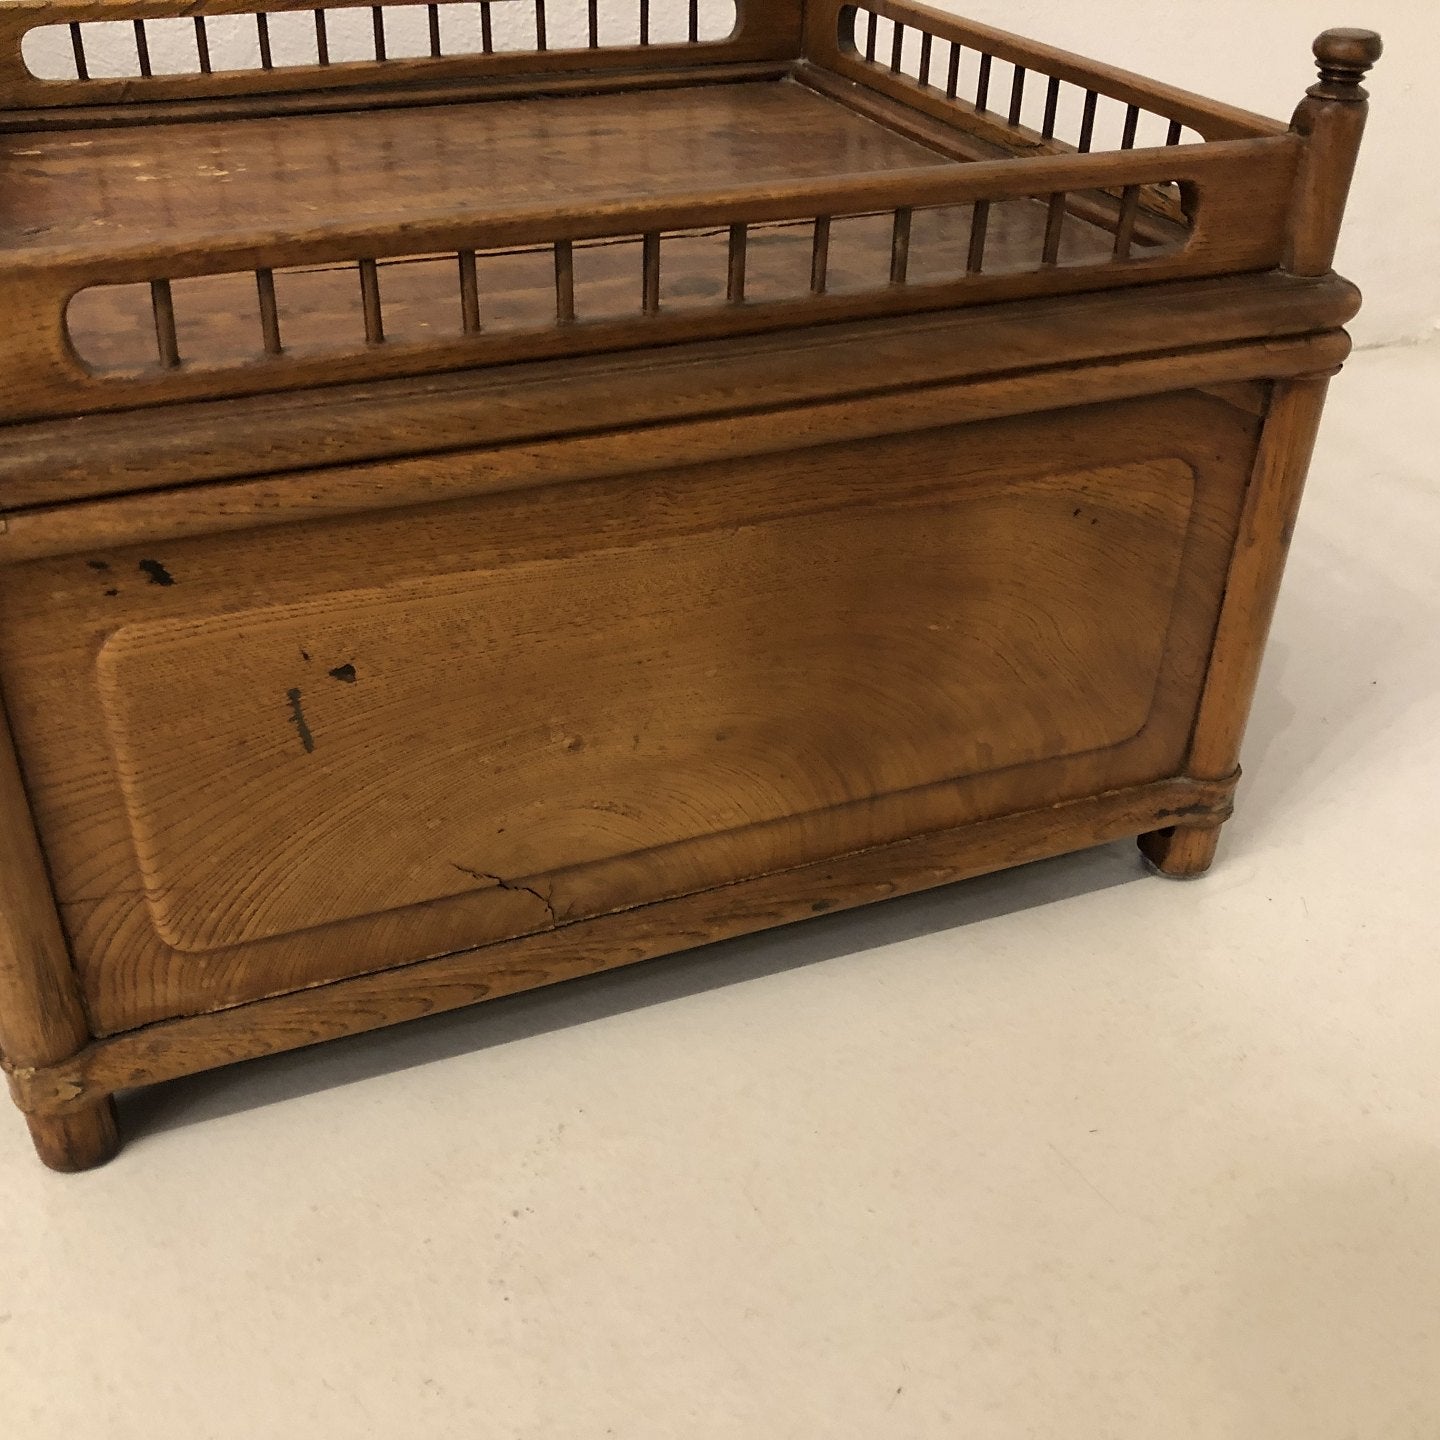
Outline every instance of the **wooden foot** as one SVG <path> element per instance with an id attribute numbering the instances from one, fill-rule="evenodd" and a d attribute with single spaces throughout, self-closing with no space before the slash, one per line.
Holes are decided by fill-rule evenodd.
<path id="1" fill-rule="evenodd" d="M 81 1110 L 61 1115 L 30 1115 L 27 1119 L 37 1153 L 46 1166 L 56 1171 L 73 1172 L 99 1167 L 115 1156 L 120 1144 L 114 1102 L 108 1097 Z"/>
<path id="2" fill-rule="evenodd" d="M 1210 869 L 1215 857 L 1221 829 L 1217 824 L 1204 827 L 1174 827 L 1141 835 L 1138 842 L 1142 855 L 1154 873 L 1171 879 L 1194 879 L 1203 875 Z"/>

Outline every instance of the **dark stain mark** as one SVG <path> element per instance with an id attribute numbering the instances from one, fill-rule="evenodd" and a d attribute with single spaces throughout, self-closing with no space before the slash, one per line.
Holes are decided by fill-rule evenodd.
<path id="1" fill-rule="evenodd" d="M 310 653 L 302 648 L 299 653 L 303 661 L 307 663 L 311 662 L 311 657 Z"/>
<path id="2" fill-rule="evenodd" d="M 349 684 L 355 684 L 358 678 L 355 666 L 350 662 L 329 670 L 329 675 L 338 681 Z"/>
<path id="3" fill-rule="evenodd" d="M 97 572 L 104 572 L 109 570 L 110 566 L 108 562 L 97 559 L 91 559 L 86 562 L 88 567 Z"/>
<path id="4" fill-rule="evenodd" d="M 118 596 L 120 592 L 119 592 L 118 588 L 107 588 L 104 592 L 105 596 L 113 598 Z"/>
<path id="5" fill-rule="evenodd" d="M 1098 525 L 1099 521 L 1099 517 L 1095 517 L 1090 520 L 1091 526 Z"/>
<path id="6" fill-rule="evenodd" d="M 301 689 L 295 688 L 286 692 L 291 710 L 291 719 L 296 728 L 303 747 L 307 753 L 312 753 L 315 748 L 314 738 L 303 713 Z"/>
<path id="7" fill-rule="evenodd" d="M 821 914 L 833 908 L 836 902 L 829 900 L 817 900 L 811 904 L 812 913 Z"/>
<path id="8" fill-rule="evenodd" d="M 583 737 L 576 736 L 566 740 L 565 749 L 572 753 L 582 751 L 585 747 L 586 743 Z"/>
<path id="9" fill-rule="evenodd" d="M 1082 514 L 1081 507 L 1076 507 L 1072 513 L 1072 518 L 1077 518 Z"/>
<path id="10" fill-rule="evenodd" d="M 1157 813 L 1157 819 L 1172 819 L 1205 817 L 1217 819 L 1224 818 L 1213 803 L 1198 802 L 1190 805 L 1163 810 Z"/>
<path id="11" fill-rule="evenodd" d="M 150 559 L 139 561 L 139 568 L 147 577 L 151 583 L 165 587 L 172 586 L 177 583 L 174 578 L 161 562 Z"/>
<path id="12" fill-rule="evenodd" d="M 560 920 L 550 900 L 536 888 L 507 880 L 502 877 L 491 873 L 479 871 L 452 861 L 451 867 L 477 881 L 488 882 L 496 888 L 516 893 L 529 894 L 545 907 L 551 925 L 560 925 Z"/>

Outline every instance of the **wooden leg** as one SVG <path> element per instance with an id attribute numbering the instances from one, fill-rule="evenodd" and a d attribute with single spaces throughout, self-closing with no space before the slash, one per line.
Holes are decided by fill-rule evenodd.
<path id="1" fill-rule="evenodd" d="M 114 1101 L 107 1097 L 80 1110 L 60 1115 L 29 1115 L 27 1119 L 36 1151 L 45 1165 L 56 1171 L 75 1172 L 98 1167 L 114 1157 L 120 1146 Z"/>
<path id="2" fill-rule="evenodd" d="M 1203 876 L 1210 868 L 1215 858 L 1220 832 L 1218 824 L 1202 827 L 1174 827 L 1141 835 L 1138 842 L 1142 855 L 1154 873 L 1171 879 L 1194 879 Z"/>

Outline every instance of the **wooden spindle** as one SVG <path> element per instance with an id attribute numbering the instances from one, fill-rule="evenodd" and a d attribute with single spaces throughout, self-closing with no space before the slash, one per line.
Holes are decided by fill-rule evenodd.
<path id="1" fill-rule="evenodd" d="M 548 48 L 548 31 L 545 0 L 534 0 L 535 10 L 536 47 L 538 52 L 545 52 Z"/>
<path id="2" fill-rule="evenodd" d="M 731 304 L 743 304 L 746 297 L 747 263 L 748 259 L 748 226 L 742 223 L 731 225 L 729 231 L 727 291 L 727 301 Z"/>
<path id="3" fill-rule="evenodd" d="M 1130 258 L 1139 213 L 1142 190 L 1141 185 L 1130 185 L 1123 190 L 1114 250 L 1114 259 L 1123 261 Z"/>
<path id="4" fill-rule="evenodd" d="M 1052 267 L 1058 264 L 1067 210 L 1067 195 L 1063 191 L 1052 195 L 1049 202 L 1045 235 L 1042 256 L 1042 264 L 1047 267 Z"/>
<path id="5" fill-rule="evenodd" d="M 435 3 L 428 3 L 427 10 L 430 54 L 432 58 L 443 58 L 439 5 Z"/>
<path id="6" fill-rule="evenodd" d="M 973 206 L 969 250 L 967 260 L 967 273 L 973 275 L 983 274 L 991 201 L 979 200 Z"/>
<path id="7" fill-rule="evenodd" d="M 832 222 L 828 215 L 816 218 L 812 245 L 811 294 L 821 295 L 826 292 L 828 285 L 829 252 Z"/>
<path id="8" fill-rule="evenodd" d="M 256 269 L 257 296 L 261 323 L 263 348 L 268 355 L 277 356 L 283 352 L 279 323 L 276 290 L 273 272 L 270 268 Z"/>
<path id="9" fill-rule="evenodd" d="M 1122 136 L 1121 149 L 1125 151 L 1134 150 L 1136 142 L 1141 111 L 1138 105 L 1131 104 L 1127 108 L 1125 121 Z"/>
<path id="10" fill-rule="evenodd" d="M 1051 77 L 1048 83 L 1042 131 L 1044 139 L 1051 139 L 1055 137 L 1061 88 L 1061 82 L 1058 77 Z"/>
<path id="11" fill-rule="evenodd" d="M 1019 126 L 1022 117 L 1026 77 L 1027 73 L 1024 66 L 1015 65 L 1010 104 L 1007 121 L 1010 126 Z"/>
<path id="12" fill-rule="evenodd" d="M 1078 149 L 1081 153 L 1089 153 L 1093 145 L 1099 94 L 1093 90 L 1087 90 L 1084 106 L 1081 131 Z"/>
<path id="13" fill-rule="evenodd" d="M 927 31 L 922 33 L 919 67 L 919 83 L 923 86 L 929 87 L 932 67 L 934 38 L 932 34 Z"/>
<path id="14" fill-rule="evenodd" d="M 137 53 L 139 72 L 142 77 L 149 77 L 153 74 L 144 19 L 137 19 L 132 22 Z"/>
<path id="15" fill-rule="evenodd" d="M 890 69 L 893 74 L 900 74 L 903 64 L 903 53 L 905 34 L 905 26 L 899 22 L 892 22 L 893 26 Z"/>
<path id="16" fill-rule="evenodd" d="M 639 21 L 639 42 L 642 47 L 650 46 L 651 41 L 651 11 L 650 0 L 640 0 Z"/>
<path id="17" fill-rule="evenodd" d="M 689 0 L 688 19 L 688 39 L 691 44 L 699 43 L 700 37 L 700 7 L 699 0 Z"/>
<path id="18" fill-rule="evenodd" d="M 600 48 L 599 30 L 599 0 L 588 0 L 588 40 L 589 48 L 594 49 Z"/>
<path id="19" fill-rule="evenodd" d="M 77 22 L 69 22 L 69 28 L 72 50 L 76 71 L 76 78 L 81 81 L 90 79 L 81 24 Z"/>
<path id="20" fill-rule="evenodd" d="M 1177 147 L 1181 142 L 1183 134 L 1183 124 L 1177 120 L 1172 120 L 1169 125 L 1166 142 L 1167 147 Z"/>
<path id="21" fill-rule="evenodd" d="M 318 8 L 314 11 L 315 31 L 318 64 L 327 67 L 330 63 L 326 14 L 323 9 Z"/>
<path id="22" fill-rule="evenodd" d="M 952 40 L 946 85 L 946 98 L 954 101 L 958 94 L 962 53 L 963 46 Z"/>
<path id="23" fill-rule="evenodd" d="M 172 369 L 180 366 L 180 360 L 171 286 L 167 278 L 150 281 L 151 305 L 160 363 L 166 368 Z"/>
<path id="24" fill-rule="evenodd" d="M 360 259 L 358 266 L 366 340 L 367 344 L 378 345 L 385 341 L 377 263 L 375 259 Z"/>
<path id="25" fill-rule="evenodd" d="M 573 324 L 576 318 L 573 243 L 568 240 L 559 240 L 554 243 L 554 258 L 557 324 L 564 325 Z"/>
<path id="26" fill-rule="evenodd" d="M 201 74 L 212 74 L 212 65 L 205 19 L 203 15 L 195 15 L 193 21 L 198 61 Z"/>
<path id="27" fill-rule="evenodd" d="M 904 285 L 908 277 L 913 214 L 911 207 L 900 207 L 895 211 L 892 235 L 890 281 L 891 285 Z"/>
<path id="28" fill-rule="evenodd" d="M 643 238 L 643 310 L 646 315 L 657 315 L 660 310 L 661 256 L 660 251 L 661 235 L 657 232 L 647 232 Z"/>
<path id="29" fill-rule="evenodd" d="M 262 70 L 269 71 L 273 69 L 273 57 L 268 20 L 268 15 L 262 11 L 256 14 L 258 44 Z"/>
<path id="30" fill-rule="evenodd" d="M 1300 276 L 1326 275 L 1331 269 L 1368 115 L 1368 94 L 1362 82 L 1383 53 L 1382 37 L 1368 30 L 1338 29 L 1325 32 L 1315 41 L 1314 52 L 1320 71 L 1320 82 L 1311 87 L 1295 114 L 1292 129 L 1304 142 L 1291 217 L 1286 269 Z"/>
<path id="31" fill-rule="evenodd" d="M 372 8 L 372 25 L 374 58 L 378 63 L 388 60 L 385 30 L 383 6 L 375 5 Z"/>
<path id="32" fill-rule="evenodd" d="M 871 10 L 868 14 L 865 47 L 865 59 L 869 62 L 874 63 L 876 59 L 878 39 L 878 14 Z"/>
<path id="33" fill-rule="evenodd" d="M 977 85 L 976 104 L 977 111 L 985 112 L 988 108 L 988 103 L 993 62 L 993 57 L 987 53 L 981 55 Z"/>
<path id="34" fill-rule="evenodd" d="M 466 335 L 481 333 L 481 323 L 476 256 L 474 250 L 459 250 L 458 255 L 459 279 L 461 300 L 462 328 Z"/>
<path id="35" fill-rule="evenodd" d="M 484 54 L 492 54 L 494 50 L 493 21 L 491 7 L 491 0 L 480 0 L 480 9 L 482 48 Z"/>

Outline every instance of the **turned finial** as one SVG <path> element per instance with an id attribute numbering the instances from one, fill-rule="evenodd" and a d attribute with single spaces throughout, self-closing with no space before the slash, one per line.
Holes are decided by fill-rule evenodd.
<path id="1" fill-rule="evenodd" d="M 1344 102 L 1363 102 L 1369 97 L 1362 83 L 1369 71 L 1381 57 L 1383 50 L 1382 37 L 1375 32 L 1362 29 L 1338 28 L 1326 31 L 1315 41 L 1314 52 L 1318 62 L 1321 80 L 1307 92 L 1313 97 Z"/>

